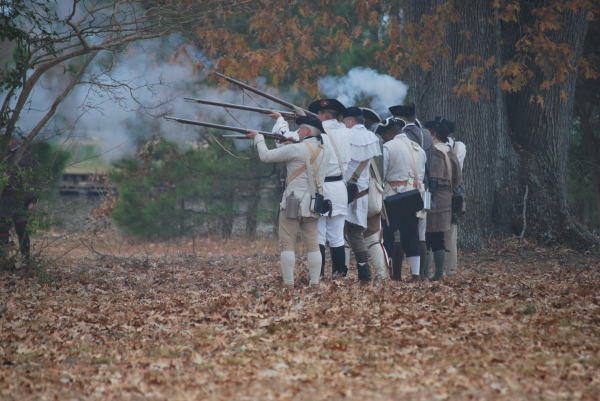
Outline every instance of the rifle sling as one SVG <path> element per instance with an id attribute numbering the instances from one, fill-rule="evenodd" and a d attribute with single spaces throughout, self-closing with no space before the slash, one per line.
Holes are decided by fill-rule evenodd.
<path id="1" fill-rule="evenodd" d="M 352 176 L 348 182 L 353 184 L 357 182 L 360 176 L 367 165 L 371 159 L 367 159 L 360 163 L 358 167 L 355 171 Z"/>
<path id="2" fill-rule="evenodd" d="M 305 163 L 305 165 L 301 167 L 288 177 L 287 182 L 288 186 L 290 184 L 289 183 L 307 170 L 307 166 Z M 316 151 L 312 156 L 310 160 L 311 164 L 315 162 L 320 153 L 322 148 L 319 146 Z"/>

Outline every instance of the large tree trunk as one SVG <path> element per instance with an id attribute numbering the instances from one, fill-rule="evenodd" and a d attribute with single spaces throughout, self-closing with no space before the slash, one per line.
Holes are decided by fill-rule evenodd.
<path id="1" fill-rule="evenodd" d="M 594 135 L 591 118 L 594 111 L 594 104 L 588 104 L 581 98 L 576 100 L 576 109 L 581 125 L 581 131 L 583 138 L 583 142 L 586 149 L 588 160 L 585 167 L 587 170 L 589 164 L 592 171 L 591 175 L 593 183 L 596 205 L 596 210 L 599 214 L 595 217 L 592 212 L 593 208 L 587 205 L 585 215 L 589 225 L 595 225 L 600 224 L 600 143 Z M 597 222 L 593 222 L 594 217 L 599 219 Z"/>
<path id="2" fill-rule="evenodd" d="M 444 43 L 449 52 L 449 57 L 437 56 L 430 71 L 425 71 L 419 66 L 411 67 L 411 90 L 420 121 L 427 121 L 439 115 L 456 122 L 455 136 L 467 145 L 467 154 L 463 173 L 468 196 L 468 207 L 466 219 L 459 227 L 459 244 L 467 248 L 481 248 L 487 236 L 494 233 L 503 235 L 520 234 L 523 227 L 523 201 L 526 187 L 528 192 L 525 235 L 549 242 L 559 242 L 578 247 L 594 245 L 598 242 L 574 219 L 567 202 L 566 183 L 566 165 L 568 153 L 568 139 L 575 87 L 575 72 L 563 83 L 543 92 L 544 108 L 529 99 L 543 81 L 541 71 L 534 71 L 536 77 L 520 92 L 510 95 L 499 88 L 495 68 L 486 69 L 476 83 L 485 91 L 477 101 L 465 96 L 458 97 L 453 88 L 462 78 L 466 78 L 470 67 L 479 67 L 493 56 L 497 67 L 514 56 L 515 43 L 523 26 L 493 24 L 493 9 L 490 1 L 464 0 L 454 3 L 456 22 L 447 22 Z M 565 15 L 566 30 L 557 33 L 553 40 L 568 44 L 575 53 L 575 59 L 580 55 L 587 27 L 584 14 Z M 423 14 L 433 14 L 438 6 L 446 4 L 446 0 L 407 0 L 407 20 L 419 24 Z M 455 63 L 460 54 L 480 56 L 480 60 Z M 566 102 L 560 98 L 562 89 L 570 96 Z M 521 25 L 529 22 L 519 19 Z"/>

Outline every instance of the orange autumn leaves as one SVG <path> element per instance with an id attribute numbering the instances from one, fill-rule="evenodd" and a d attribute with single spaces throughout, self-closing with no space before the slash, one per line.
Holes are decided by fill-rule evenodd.
<path id="1" fill-rule="evenodd" d="M 320 96 L 316 84 L 319 78 L 328 74 L 345 74 L 344 54 L 367 52 L 370 56 L 366 59 L 356 58 L 361 66 L 374 68 L 396 77 L 404 76 L 408 67 L 414 66 L 427 71 L 440 59 L 449 58 L 453 53 L 446 43 L 447 27 L 453 24 L 460 26 L 461 18 L 456 1 L 450 1 L 419 17 L 417 23 L 409 23 L 401 3 L 381 0 L 344 2 L 330 0 L 316 3 L 266 1 L 257 3 L 252 13 L 236 16 L 234 11 L 225 9 L 212 25 L 200 27 L 197 32 L 206 54 L 213 59 L 220 70 L 239 79 L 251 80 L 260 75 L 268 76 L 274 86 L 287 85 L 304 90 L 311 98 Z M 579 69 L 581 76 L 590 79 L 599 78 L 598 70 L 594 60 L 586 58 L 577 59 L 568 45 L 554 41 L 551 34 L 564 29 L 564 13 L 585 13 L 587 19 L 595 19 L 599 11 L 597 2 L 585 0 L 549 0 L 534 8 L 514 0 L 492 0 L 487 23 L 495 25 L 520 21 L 527 15 L 532 21 L 524 26 L 510 59 L 499 60 L 495 54 L 459 53 L 452 62 L 463 69 L 462 77 L 452 85 L 457 96 L 467 96 L 475 101 L 489 98 L 489 89 L 482 82 L 483 77 L 492 73 L 503 91 L 514 92 L 523 90 L 537 73 L 545 77 L 537 86 L 536 94 L 542 98 L 548 89 L 561 84 Z M 464 40 L 481 40 L 468 30 L 462 30 L 460 34 Z M 561 97 L 566 98 L 568 94 L 563 89 Z"/>
<path id="2" fill-rule="evenodd" d="M 599 331 L 600 299 L 597 290 L 600 268 L 598 258 L 562 248 L 548 249 L 496 240 L 483 253 L 460 254 L 462 268 L 453 283 L 377 283 L 366 285 L 357 284 L 355 270 L 351 271 L 352 282 L 324 280 L 318 290 L 308 288 L 306 261 L 299 252 L 296 289 L 282 292 L 276 241 L 264 239 L 258 241 L 197 239 L 194 245 L 182 239 L 158 244 L 127 241 L 112 248 L 100 238 L 97 250 L 107 256 L 82 253 L 47 270 L 43 278 L 22 280 L 8 274 L 0 275 L 0 295 L 7 308 L 0 316 L 0 396 L 3 400 L 54 399 L 137 399 L 141 397 L 172 400 L 275 399 L 347 400 L 383 399 L 567 399 L 596 400 L 600 396 Z M 141 258 L 122 257 L 122 246 Z M 73 246 L 79 241 L 73 237 L 66 246 Z"/>

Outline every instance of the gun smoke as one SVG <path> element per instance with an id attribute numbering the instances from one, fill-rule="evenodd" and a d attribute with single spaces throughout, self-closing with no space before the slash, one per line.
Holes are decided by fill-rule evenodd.
<path id="1" fill-rule="evenodd" d="M 113 54 L 105 54 L 89 71 L 83 80 L 99 85 L 78 85 L 59 108 L 51 125 L 44 135 L 49 137 L 59 132 L 72 132 L 70 139 L 92 141 L 106 160 L 115 159 L 135 152 L 140 142 L 158 133 L 185 146 L 197 141 L 200 133 L 207 134 L 205 129 L 167 121 L 156 117 L 165 115 L 260 130 L 270 130 L 273 120 L 262 114 L 239 110 L 228 110 L 218 107 L 185 102 L 183 97 L 189 97 L 275 109 L 286 108 L 257 95 L 224 85 L 219 87 L 205 85 L 211 66 L 193 46 L 183 44 L 180 38 L 172 37 L 145 42 L 131 47 L 118 56 L 118 62 L 111 70 L 105 67 Z M 324 97 L 335 97 L 348 106 L 357 104 L 371 107 L 383 116 L 387 114 L 387 106 L 401 104 L 406 95 L 407 85 L 393 78 L 370 69 L 354 68 L 344 77 L 325 77 L 318 82 Z M 61 66 L 45 77 L 35 89 L 30 106 L 23 114 L 20 126 L 25 133 L 34 126 L 62 90 L 68 77 L 63 72 L 65 67 Z M 294 98 L 291 94 L 280 93 L 277 89 L 266 86 L 264 79 L 260 78 L 248 84 L 284 99 Z M 236 147 L 243 148 L 250 146 L 251 141 L 236 141 Z M 212 132 L 217 139 L 220 132 Z"/>
<path id="2" fill-rule="evenodd" d="M 370 108 L 377 112 L 382 118 L 386 118 L 389 114 L 388 107 L 395 105 L 402 104 L 407 94 L 408 86 L 402 82 L 388 75 L 378 73 L 373 69 L 357 67 L 350 70 L 346 76 L 342 77 L 324 77 L 319 82 L 319 89 L 325 97 L 331 98 L 335 98 L 341 102 L 346 106 L 357 106 Z"/>

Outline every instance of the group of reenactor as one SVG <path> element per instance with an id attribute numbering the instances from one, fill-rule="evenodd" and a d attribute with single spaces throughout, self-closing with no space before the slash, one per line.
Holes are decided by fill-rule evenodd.
<path id="1" fill-rule="evenodd" d="M 446 275 L 450 279 L 456 274 L 456 224 L 461 214 L 452 208 L 453 193 L 462 183 L 462 166 L 466 152 L 464 143 L 453 140 L 454 123 L 439 117 L 422 125 L 417 119 L 414 106 L 399 105 L 388 108 L 392 116 L 384 120 L 371 109 L 345 106 L 336 99 L 321 99 L 310 104 L 308 110 L 319 117 L 302 115 L 302 110 L 297 108 L 296 131 L 291 130 L 286 120 L 276 111 L 268 115 L 277 121 L 272 132 L 288 138 L 288 142 L 278 143 L 275 149 L 267 149 L 264 136 L 250 129 L 246 136 L 252 139 L 262 162 L 285 162 L 287 174 L 286 185 L 280 206 L 279 233 L 281 248 L 281 269 L 285 285 L 294 285 L 295 245 L 299 229 L 308 254 L 308 267 L 311 285 L 316 285 L 325 274 L 326 244 L 330 248 L 332 277 L 347 278 L 350 260 L 349 249 L 353 251 L 359 281 L 372 281 L 371 259 L 375 278 L 401 280 L 402 264 L 405 258 L 412 273 L 411 281 L 440 280 Z M 380 199 L 415 189 L 424 197 L 431 195 L 431 204 L 416 213 L 401 216 L 387 212 Z M 430 278 L 430 265 L 435 265 L 434 274 Z"/>

